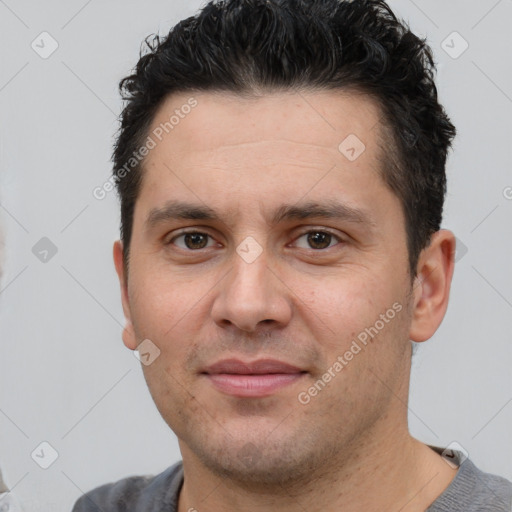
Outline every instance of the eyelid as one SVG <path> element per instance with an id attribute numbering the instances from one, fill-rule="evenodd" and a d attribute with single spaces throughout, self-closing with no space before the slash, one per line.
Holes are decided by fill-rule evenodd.
<path id="1" fill-rule="evenodd" d="M 295 244 L 297 240 L 305 235 L 312 233 L 326 233 L 330 235 L 336 239 L 339 243 L 343 243 L 347 240 L 342 236 L 330 229 L 325 227 L 307 227 L 309 228 L 298 233 L 294 238 L 291 244 Z M 317 252 L 326 251 L 334 247 L 339 244 L 335 244 L 324 249 L 312 249 L 314 248 L 306 249 L 301 248 L 304 250 L 311 250 Z"/>
<path id="2" fill-rule="evenodd" d="M 298 228 L 300 233 L 298 236 L 309 233 L 314 232 L 323 232 L 328 233 L 341 239 L 343 235 L 339 234 L 336 230 L 323 226 L 302 226 Z"/>
<path id="3" fill-rule="evenodd" d="M 184 228 L 175 232 L 173 232 L 171 237 L 167 236 L 164 237 L 163 240 L 164 245 L 168 245 L 172 244 L 175 240 L 181 236 L 188 234 L 202 234 L 207 236 L 218 243 L 214 236 L 206 229 L 193 227 L 188 228 Z M 193 251 L 196 252 L 202 249 Z M 180 249 L 185 250 L 181 248 L 177 247 Z M 208 246 L 204 249 L 209 248 Z"/>
<path id="4" fill-rule="evenodd" d="M 164 237 L 164 245 L 169 245 L 181 236 L 188 234 L 202 234 L 207 236 L 218 243 L 219 243 L 213 235 L 208 230 L 201 227 L 190 227 L 181 229 L 173 233 L 171 238 L 167 237 Z M 291 244 L 294 244 L 298 239 L 307 234 L 320 232 L 329 234 L 333 237 L 340 243 L 346 242 L 345 238 L 331 229 L 326 227 L 312 227 L 308 226 L 307 229 L 302 226 L 301 231 L 295 235 Z M 331 246 L 325 249 L 310 249 L 316 252 L 325 251 L 335 246 Z M 190 252 L 196 252 L 212 247 L 206 247 L 202 249 L 197 249 L 194 251 L 189 249 Z M 179 247 L 179 249 L 186 250 Z"/>

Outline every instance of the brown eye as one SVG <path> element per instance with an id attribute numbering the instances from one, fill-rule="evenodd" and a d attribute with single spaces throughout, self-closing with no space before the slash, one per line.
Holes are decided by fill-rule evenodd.
<path id="1" fill-rule="evenodd" d="M 333 236 L 328 233 L 322 232 L 312 232 L 308 234 L 307 240 L 310 246 L 314 249 L 323 249 L 328 248 L 330 244 Z"/>
<path id="2" fill-rule="evenodd" d="M 198 233 L 189 233 L 184 236 L 185 245 L 190 249 L 200 249 L 204 248 L 207 244 L 207 235 L 202 234 Z"/>
<path id="3" fill-rule="evenodd" d="M 304 249 L 322 250 L 333 246 L 337 243 L 341 241 L 337 236 L 326 231 L 317 230 L 307 232 L 297 238 L 296 243 L 297 246 Z"/>
<path id="4" fill-rule="evenodd" d="M 198 250 L 206 248 L 212 245 L 213 240 L 210 240 L 210 245 L 208 240 L 212 238 L 208 234 L 199 232 L 189 232 L 187 233 L 183 233 L 175 237 L 169 241 L 169 244 L 175 244 L 180 248 L 186 250 Z"/>

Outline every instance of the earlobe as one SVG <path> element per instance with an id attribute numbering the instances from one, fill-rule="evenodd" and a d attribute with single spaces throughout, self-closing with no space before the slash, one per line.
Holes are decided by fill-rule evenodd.
<path id="1" fill-rule="evenodd" d="M 450 289 L 454 268 L 455 238 L 452 232 L 445 230 L 440 230 L 432 235 L 430 245 L 423 250 L 419 258 L 416 276 L 413 287 L 413 301 L 412 321 L 409 336 L 412 341 L 423 342 L 431 338 L 441 323 L 447 309 Z"/>
<path id="2" fill-rule="evenodd" d="M 132 350 L 135 350 L 137 346 L 137 341 L 131 318 L 130 304 L 128 290 L 125 273 L 122 242 L 118 240 L 114 243 L 113 250 L 113 255 L 114 263 L 120 284 L 122 305 L 126 323 L 122 335 L 123 342 L 126 347 Z"/>
<path id="3" fill-rule="evenodd" d="M 126 319 L 126 323 L 122 335 L 123 342 L 126 347 L 131 350 L 136 350 L 137 346 L 137 341 L 132 322 L 128 319 Z"/>

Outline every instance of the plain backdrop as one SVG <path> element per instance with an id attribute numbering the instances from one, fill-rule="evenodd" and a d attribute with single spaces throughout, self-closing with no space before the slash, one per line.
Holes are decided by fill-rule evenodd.
<path id="1" fill-rule="evenodd" d="M 1 0 L 0 5 L 0 214 L 6 238 L 5 267 L 0 289 L 0 462 L 5 478 L 27 511 L 69 511 L 77 498 L 92 487 L 133 474 L 156 474 L 181 458 L 175 437 L 158 414 L 145 384 L 139 362 L 120 340 L 123 322 L 118 283 L 112 260 L 112 244 L 119 234 L 118 200 L 113 192 L 100 202 L 91 192 L 109 178 L 111 147 L 121 106 L 116 84 L 136 63 L 142 39 L 153 32 L 166 33 L 177 21 L 194 13 L 201 4 L 196 0 L 71 0 L 65 1 Z M 449 309 L 441 328 L 430 341 L 422 345 L 413 362 L 409 423 L 413 436 L 440 447 L 457 441 L 480 468 L 512 479 L 512 256 L 512 156 L 511 149 L 512 85 L 511 34 L 512 4 L 511 0 L 399 0 L 390 2 L 398 15 L 408 21 L 417 35 L 426 36 L 436 55 L 440 99 L 459 132 L 447 166 L 449 185 L 443 227 L 452 229 L 460 241 Z M 59 47 L 49 56 L 44 55 L 57 43 Z M 40 467 L 56 458 L 47 470 Z"/>

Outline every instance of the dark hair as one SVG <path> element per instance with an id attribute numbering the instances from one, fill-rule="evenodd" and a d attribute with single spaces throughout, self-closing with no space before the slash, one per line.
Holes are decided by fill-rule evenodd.
<path id="1" fill-rule="evenodd" d="M 445 166 L 448 149 L 456 132 L 438 99 L 434 78 L 435 68 L 432 52 L 425 40 L 413 34 L 406 23 L 398 20 L 388 5 L 380 0 L 221 0 L 209 2 L 196 16 L 180 21 L 164 39 L 157 35 L 147 39 L 134 73 L 120 81 L 120 91 L 126 103 L 120 118 L 120 127 L 113 155 L 114 177 L 121 202 L 121 237 L 124 247 L 125 264 L 128 264 L 135 203 L 141 186 L 143 160 L 135 162 L 131 172 L 119 172 L 144 143 L 157 110 L 170 93 L 190 91 L 226 91 L 241 95 L 259 94 L 272 90 L 352 90 L 371 95 L 378 103 L 383 114 L 381 120 L 383 153 L 380 172 L 384 180 L 401 201 L 405 217 L 410 270 L 414 278 L 420 251 L 430 243 L 431 235 L 440 229 L 446 185 Z"/>

